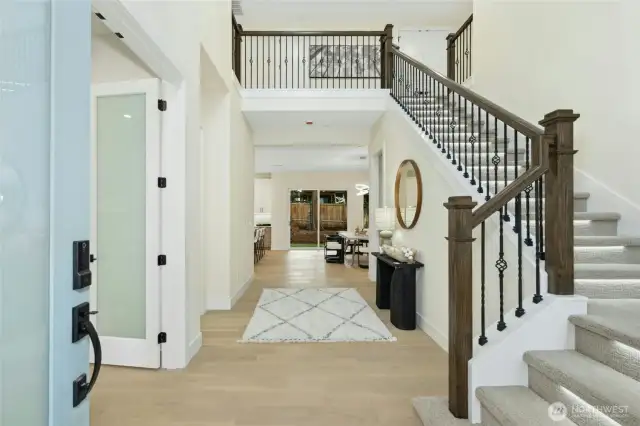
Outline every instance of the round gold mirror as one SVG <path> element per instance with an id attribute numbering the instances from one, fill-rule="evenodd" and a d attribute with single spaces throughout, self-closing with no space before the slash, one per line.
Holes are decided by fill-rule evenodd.
<path id="1" fill-rule="evenodd" d="M 395 184 L 395 196 L 396 218 L 401 227 L 405 229 L 412 229 L 417 223 L 421 212 L 422 198 L 422 181 L 420 171 L 415 161 L 408 159 L 402 162 L 397 172 Z"/>

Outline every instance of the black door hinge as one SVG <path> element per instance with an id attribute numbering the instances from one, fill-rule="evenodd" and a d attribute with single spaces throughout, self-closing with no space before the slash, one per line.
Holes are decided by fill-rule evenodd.
<path id="1" fill-rule="evenodd" d="M 158 255 L 158 265 L 161 266 L 165 265 L 167 264 L 167 260 L 166 255 Z"/>
<path id="2" fill-rule="evenodd" d="M 160 332 L 158 335 L 158 344 L 162 344 L 167 342 L 167 336 L 166 332 Z"/>
<path id="3" fill-rule="evenodd" d="M 161 111 L 166 111 L 167 109 L 167 101 L 162 99 L 159 99 L 158 102 L 158 109 Z"/>
<path id="4" fill-rule="evenodd" d="M 166 188 L 167 184 L 167 179 L 164 177 L 158 177 L 158 187 L 161 188 Z"/>

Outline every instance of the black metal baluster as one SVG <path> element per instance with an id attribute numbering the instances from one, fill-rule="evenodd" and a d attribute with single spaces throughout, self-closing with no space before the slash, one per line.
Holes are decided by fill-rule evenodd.
<path id="1" fill-rule="evenodd" d="M 487 201 L 491 198 L 490 191 L 490 157 L 489 134 L 489 117 L 488 112 L 485 111 L 485 134 L 486 138 L 485 142 L 486 150 L 485 158 L 486 170 L 486 193 L 485 200 Z M 481 111 L 478 106 L 478 121 L 480 126 L 481 120 Z M 483 128 L 479 127 L 479 132 L 480 139 L 482 136 L 482 129 Z"/>
<path id="2" fill-rule="evenodd" d="M 454 160 L 456 160 L 458 165 L 457 170 L 462 172 L 461 156 L 462 152 L 461 145 L 462 141 L 463 133 L 461 133 L 463 130 L 462 123 L 464 122 L 460 116 L 461 111 L 460 110 L 461 107 L 460 102 L 460 95 L 458 94 L 457 104 L 455 101 L 455 96 L 453 96 L 454 102 L 458 107 L 458 119 L 454 121 L 454 126 L 453 130 L 455 133 L 456 129 L 458 134 L 454 133 L 455 140 L 457 140 L 458 147 L 457 152 L 457 161 L 455 157 L 455 151 L 454 154 Z"/>
<path id="3" fill-rule="evenodd" d="M 268 43 L 267 47 L 268 47 L 267 68 L 267 76 L 268 88 L 272 88 L 271 83 L 271 41 L 272 37 L 267 37 Z"/>
<path id="4" fill-rule="evenodd" d="M 434 144 L 437 144 L 437 139 L 434 135 L 435 111 L 431 111 L 432 104 L 435 108 L 435 101 L 433 101 L 437 98 L 436 89 L 436 80 L 430 77 L 429 76 L 430 86 L 430 92 L 431 96 L 427 99 L 426 104 L 426 111 L 427 117 L 431 117 L 431 121 L 429 123 L 430 134 L 429 135 L 430 139 L 432 139 Z"/>
<path id="5" fill-rule="evenodd" d="M 517 263 L 518 271 L 518 306 L 515 311 L 516 317 L 520 317 L 524 315 L 525 311 L 522 305 L 523 303 L 523 291 L 522 262 L 523 253 L 522 252 L 523 248 L 522 233 L 518 231 L 517 239 L 518 237 L 518 259 Z M 522 219 L 521 214 L 522 207 L 521 206 L 521 194 L 518 194 L 515 199 L 516 204 L 515 223 L 521 223 Z"/>
<path id="6" fill-rule="evenodd" d="M 351 55 L 349 59 L 350 61 L 350 80 L 349 78 L 350 84 L 350 88 L 353 88 L 353 74 L 354 76 L 353 69 L 353 58 Z M 349 38 L 350 48 L 349 52 L 353 52 L 353 36 L 350 36 Z"/>
<path id="7" fill-rule="evenodd" d="M 262 54 L 261 58 L 260 65 L 262 65 L 262 83 L 261 88 L 265 88 L 265 80 L 264 82 L 265 76 L 264 68 L 265 56 L 265 45 L 264 47 L 265 41 L 266 36 L 261 36 Z"/>
<path id="8" fill-rule="evenodd" d="M 505 155 L 508 150 L 508 146 L 507 127 L 506 123 L 503 123 L 503 144 Z M 503 166 L 504 174 L 504 187 L 506 188 L 508 185 L 508 170 L 507 163 L 506 160 Z M 507 207 L 505 205 L 504 212 L 504 216 L 503 218 L 505 222 L 510 222 L 510 217 L 508 213 Z"/>
<path id="9" fill-rule="evenodd" d="M 540 259 L 544 261 L 546 257 L 545 250 L 545 230 L 544 232 L 545 220 L 544 209 L 542 200 L 545 198 L 543 192 L 545 189 L 545 178 L 543 174 L 540 179 L 540 190 L 538 196 L 539 196 L 538 200 L 538 204 L 540 220 Z"/>
<path id="10" fill-rule="evenodd" d="M 249 77 L 249 87 L 253 89 L 253 71 L 252 73 L 253 65 L 253 36 L 249 36 L 249 43 L 250 47 L 249 58 L 249 70 L 250 68 Z M 245 88 L 246 86 L 247 77 L 245 74 Z"/>
<path id="11" fill-rule="evenodd" d="M 469 49 L 468 47 L 469 53 L 468 59 L 469 65 L 469 73 L 468 71 L 469 78 L 472 74 L 472 34 L 473 36 L 472 29 L 472 23 L 470 23 L 468 28 L 469 30 Z"/>
<path id="12" fill-rule="evenodd" d="M 437 122 L 436 128 L 438 133 L 438 147 L 440 147 L 443 154 L 447 152 L 445 146 L 444 133 L 445 135 L 444 129 L 442 126 L 444 123 L 444 119 L 442 116 L 444 112 L 444 105 L 443 96 L 445 92 L 442 83 L 438 82 L 438 97 L 436 101 L 438 103 L 436 116 Z"/>
<path id="13" fill-rule="evenodd" d="M 509 267 L 504 257 L 504 241 L 503 220 L 502 216 L 499 220 L 499 257 L 495 264 L 498 271 L 499 285 L 499 297 L 500 301 L 499 320 L 497 326 L 497 331 L 502 331 L 507 328 L 504 319 L 504 271 Z M 505 206 L 503 210 L 507 210 Z M 498 214 L 502 214 L 502 210 Z"/>
<path id="14" fill-rule="evenodd" d="M 542 184 L 541 185 L 542 179 L 537 179 L 534 184 L 534 195 L 535 199 L 534 203 L 535 209 L 535 229 L 536 237 L 535 242 L 536 256 L 535 260 L 536 270 L 536 291 L 533 297 L 533 302 L 537 304 L 543 300 L 543 296 L 541 294 L 541 272 L 540 268 L 541 254 L 541 229 L 542 219 L 541 210 L 539 207 L 540 201 L 539 194 L 541 194 Z"/>
<path id="15" fill-rule="evenodd" d="M 514 180 L 518 178 L 518 132 L 514 129 L 514 150 L 515 154 L 514 165 Z M 520 234 L 522 223 L 522 217 L 514 221 L 513 231 Z M 516 204 L 520 199 L 520 193 L 516 198 Z M 521 205 L 516 205 L 516 209 L 521 209 Z"/>
<path id="16" fill-rule="evenodd" d="M 478 193 L 483 193 L 482 178 L 482 164 L 479 158 L 478 165 L 478 190 L 477 188 Z M 478 135 L 480 136 L 482 131 L 481 124 L 480 111 L 478 106 L 478 123 L 477 121 L 478 129 Z M 476 139 L 475 136 L 475 126 L 472 124 L 472 149 Z M 473 123 L 474 111 L 473 110 L 473 103 L 472 105 L 472 109 L 471 113 L 472 117 L 472 123 Z M 488 177 L 489 172 L 488 167 L 486 173 Z M 476 184 L 473 181 L 472 184 Z"/>
<path id="17" fill-rule="evenodd" d="M 501 160 L 498 154 L 498 144 L 497 129 L 498 125 L 496 116 L 494 119 L 494 139 L 493 143 L 494 149 L 494 156 L 492 159 L 492 163 L 494 166 L 494 185 L 495 189 L 494 194 L 498 194 L 498 166 Z M 489 142 L 488 131 L 487 129 L 487 142 Z M 506 164 L 506 153 L 504 153 L 505 162 Z M 488 117 L 488 111 L 487 114 Z"/>
<path id="18" fill-rule="evenodd" d="M 485 282 L 485 244 L 486 240 L 485 235 L 485 220 L 481 224 L 481 334 L 478 340 L 478 344 L 482 345 L 487 344 L 488 340 L 486 336 L 485 311 L 486 307 L 485 298 L 485 293 L 486 289 Z"/>
<path id="19" fill-rule="evenodd" d="M 278 42 L 279 46 L 278 47 L 278 53 L 279 51 L 278 58 L 278 70 L 279 78 L 278 76 L 279 82 L 279 88 L 282 88 L 282 72 L 281 68 L 282 62 L 282 49 L 281 36 L 277 36 L 279 37 Z"/>
<path id="20" fill-rule="evenodd" d="M 531 192 L 534 186 L 530 185 L 525 188 L 526 198 L 525 202 L 526 222 L 526 237 L 524 241 L 525 245 L 532 246 L 533 242 L 531 237 L 530 220 L 530 202 Z M 529 152 L 530 154 L 530 138 L 526 136 L 525 147 L 525 169 L 528 171 L 530 167 Z"/>
<path id="21" fill-rule="evenodd" d="M 446 130 L 447 148 L 447 154 L 446 159 L 452 159 L 451 151 L 451 138 L 452 140 L 451 124 L 452 120 L 455 120 L 455 116 L 453 115 L 447 118 Z M 446 93 L 446 109 L 451 115 L 452 108 L 450 99 L 452 98 L 448 90 Z"/>
<path id="22" fill-rule="evenodd" d="M 469 179 L 468 164 L 467 148 L 468 142 L 471 146 L 471 178 L 470 183 L 475 186 L 475 172 L 474 168 L 475 164 L 474 156 L 475 146 L 475 137 L 473 133 L 474 127 L 473 102 L 471 108 L 472 112 L 471 117 L 471 134 L 468 139 L 464 137 L 464 172 L 463 176 Z M 467 118 L 467 100 L 465 97 L 464 101 L 465 105 L 464 112 L 464 120 L 460 120 L 466 125 L 469 125 Z"/>

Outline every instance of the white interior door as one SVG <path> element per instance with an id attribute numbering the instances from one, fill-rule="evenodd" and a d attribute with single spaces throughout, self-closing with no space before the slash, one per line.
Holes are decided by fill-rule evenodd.
<path id="1" fill-rule="evenodd" d="M 93 166 L 92 171 L 92 246 L 96 260 L 91 264 L 95 282 L 91 287 L 91 304 L 97 311 L 96 326 L 102 340 L 104 364 L 136 367 L 159 368 L 161 361 L 158 337 L 160 330 L 160 278 L 158 262 L 160 252 L 160 190 L 157 185 L 160 172 L 161 121 L 158 106 L 160 82 L 155 79 L 92 85 Z"/>

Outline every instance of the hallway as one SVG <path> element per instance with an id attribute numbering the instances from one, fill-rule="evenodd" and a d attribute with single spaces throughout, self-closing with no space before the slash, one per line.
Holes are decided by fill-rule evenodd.
<path id="1" fill-rule="evenodd" d="M 387 311 L 381 313 L 381 318 L 398 341 L 394 343 L 362 343 L 238 344 L 263 288 L 278 287 L 354 287 L 375 308 L 375 284 L 370 282 L 364 270 L 336 264 L 324 264 L 323 251 L 293 251 L 288 252 L 269 252 L 256 268 L 255 279 L 251 287 L 231 311 L 210 312 L 202 317 L 203 347 L 186 370 L 162 372 L 105 367 L 92 399 L 92 426 L 220 426 L 224 425 L 287 426 L 334 426 L 377 425 L 416 426 L 420 423 L 411 406 L 411 398 L 420 395 L 444 395 L 447 391 L 447 356 L 423 331 L 399 331 L 389 324 Z"/>

